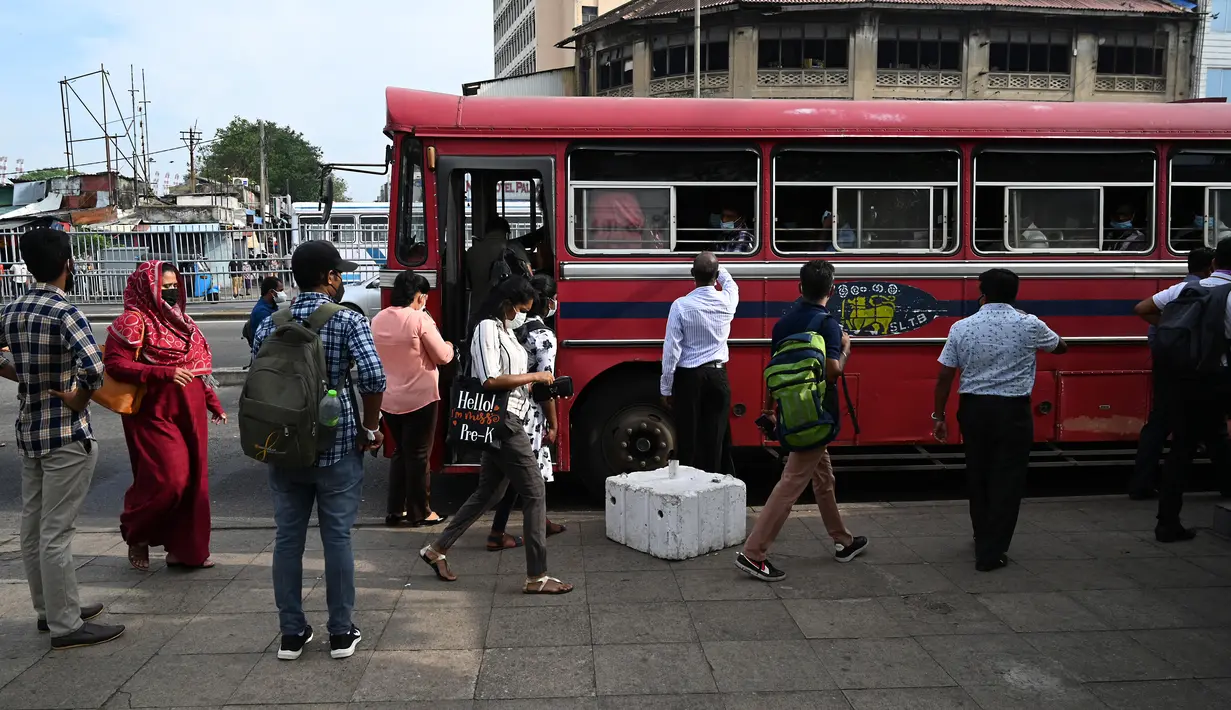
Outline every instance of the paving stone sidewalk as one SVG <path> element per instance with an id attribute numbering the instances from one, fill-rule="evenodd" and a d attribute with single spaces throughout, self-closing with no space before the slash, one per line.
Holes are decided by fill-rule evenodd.
<path id="1" fill-rule="evenodd" d="M 872 539 L 868 554 L 847 566 L 832 561 L 820 517 L 803 509 L 786 524 L 773 556 L 789 577 L 774 586 L 746 578 L 733 569 L 733 549 L 677 564 L 660 561 L 607 541 L 600 514 L 552 514 L 571 528 L 549 541 L 551 573 L 578 585 L 571 596 L 535 597 L 519 594 L 524 572 L 523 551 L 486 552 L 482 523 L 450 555 L 461 581 L 442 584 L 416 556 L 428 532 L 356 529 L 357 614 L 364 641 L 355 657 L 335 662 L 319 639 L 296 663 L 276 660 L 277 622 L 270 579 L 272 529 L 227 529 L 214 531 L 214 570 L 186 574 L 157 567 L 150 575 L 131 571 L 118 533 L 81 533 L 75 543 L 83 599 L 109 605 L 103 621 L 127 624 L 125 636 L 102 647 L 51 653 L 46 636 L 37 635 L 14 535 L 0 535 L 0 709 L 291 706 L 322 708 L 636 708 L 881 710 L 894 709 L 1231 708 L 1231 542 L 1204 530 L 1194 542 L 1162 546 L 1152 541 L 1152 505 L 1116 498 L 1031 502 L 1025 505 L 1008 568 L 988 575 L 973 570 L 973 545 L 963 504 L 845 505 L 849 528 Z M 309 537 L 304 592 L 311 623 L 323 630 L 326 618 L 320 540 Z M 1192 495 L 1184 511 L 1190 524 L 1209 526 L 1214 499 Z"/>

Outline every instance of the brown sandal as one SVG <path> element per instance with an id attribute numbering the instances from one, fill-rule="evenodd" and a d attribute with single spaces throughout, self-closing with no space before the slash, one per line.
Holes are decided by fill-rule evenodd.
<path id="1" fill-rule="evenodd" d="M 548 537 L 560 534 L 567 531 L 567 526 L 553 522 L 548 519 L 546 526 L 546 535 Z"/>
<path id="2" fill-rule="evenodd" d="M 150 568 L 149 546 L 145 544 L 129 544 L 128 549 L 128 560 L 133 569 L 143 572 L 149 572 Z"/>
<path id="3" fill-rule="evenodd" d="M 547 575 L 544 575 L 537 579 L 527 579 L 523 593 L 535 595 L 560 595 L 570 593 L 574 588 L 572 584 L 565 583 L 558 579 Z M 546 588 L 548 584 L 556 585 L 551 589 Z"/>
<path id="4" fill-rule="evenodd" d="M 522 537 L 516 537 L 503 532 L 498 542 L 494 542 L 495 536 L 489 535 L 486 546 L 486 550 L 494 552 L 506 549 L 515 549 L 524 545 L 524 541 Z"/>

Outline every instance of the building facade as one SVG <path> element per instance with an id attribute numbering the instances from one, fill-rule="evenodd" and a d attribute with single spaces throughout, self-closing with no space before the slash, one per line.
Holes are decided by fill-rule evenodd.
<path id="1" fill-rule="evenodd" d="M 600 15 L 620 5 L 620 0 L 493 0 L 494 45 L 495 75 L 497 79 L 574 66 L 573 50 L 557 46 L 562 40 L 571 35 L 574 28 L 593 21 Z"/>
<path id="2" fill-rule="evenodd" d="M 817 0 L 702 0 L 701 96 L 742 98 L 959 99 L 1164 102 L 1192 98 L 1198 89 L 1194 80 L 1202 16 L 1199 11 L 1160 0 L 944 0 L 931 4 L 893 0 L 866 0 L 860 3 Z M 604 96 L 693 96 L 694 87 L 694 3 L 683 0 L 633 0 L 579 28 L 561 46 L 576 49 L 577 94 Z M 1231 0 L 1211 0 L 1226 6 Z"/>
<path id="3" fill-rule="evenodd" d="M 1201 84 L 1200 96 L 1207 98 L 1220 97 L 1227 98 L 1231 97 L 1231 0 L 1202 0 L 1204 30 L 1201 40 L 1201 65 L 1197 79 Z"/>

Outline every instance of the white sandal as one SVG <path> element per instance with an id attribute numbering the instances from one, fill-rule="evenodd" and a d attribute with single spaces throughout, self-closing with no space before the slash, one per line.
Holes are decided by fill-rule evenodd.
<path id="1" fill-rule="evenodd" d="M 544 574 L 542 577 L 535 579 L 527 579 L 523 594 L 529 594 L 559 595 L 570 593 L 575 588 L 561 580 Z M 557 591 L 544 591 L 546 586 L 550 581 L 562 586 Z M 530 587 L 536 583 L 539 588 L 532 590 Z"/>
<path id="2" fill-rule="evenodd" d="M 447 582 L 453 582 L 457 580 L 456 575 L 451 579 L 445 576 L 442 572 L 439 565 L 447 560 L 446 555 L 439 553 L 429 544 L 420 550 L 419 555 L 424 562 L 433 569 L 437 577 L 441 580 Z M 429 552 L 436 555 L 435 560 L 429 556 Z"/>

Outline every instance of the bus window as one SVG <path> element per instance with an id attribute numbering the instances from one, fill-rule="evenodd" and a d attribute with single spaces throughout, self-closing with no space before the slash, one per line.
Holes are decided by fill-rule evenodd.
<path id="1" fill-rule="evenodd" d="M 571 249 L 580 253 L 695 253 L 709 250 L 753 254 L 759 247 L 759 154 L 752 149 L 662 150 L 655 147 L 586 147 L 573 150 L 569 157 L 569 216 Z"/>
<path id="2" fill-rule="evenodd" d="M 1202 245 L 1213 247 L 1220 240 L 1231 236 L 1231 151 L 1221 152 L 1182 151 L 1171 159 L 1171 195 L 1169 203 L 1169 247 L 1176 252 L 1185 252 Z"/>
<path id="3" fill-rule="evenodd" d="M 984 253 L 1001 253 L 1146 252 L 1152 250 L 1155 158 L 1151 151 L 1066 148 L 1062 152 L 1057 148 L 1036 149 L 996 148 L 983 151 L 975 158 L 975 250 Z"/>
<path id="4" fill-rule="evenodd" d="M 402 145 L 399 158 L 396 228 L 397 232 L 396 255 L 399 262 L 405 266 L 420 266 L 427 260 L 425 218 L 423 192 L 423 167 L 422 148 L 420 142 L 407 136 L 402 136 Z"/>
<path id="5" fill-rule="evenodd" d="M 323 219 L 318 216 L 307 216 L 298 218 L 300 233 L 300 241 L 321 240 L 325 238 L 324 234 Z"/>
<path id="6" fill-rule="evenodd" d="M 813 254 L 833 252 L 872 253 L 949 253 L 957 248 L 956 208 L 960 171 L 960 153 L 951 149 L 838 149 L 828 148 L 789 148 L 775 157 L 774 212 L 774 248 L 785 254 Z"/>
<path id="7" fill-rule="evenodd" d="M 360 240 L 362 243 L 383 245 L 387 244 L 388 236 L 388 218 L 384 216 L 360 216 Z"/>
<path id="8" fill-rule="evenodd" d="M 332 215 L 330 221 L 329 228 L 331 241 L 342 244 L 351 243 L 356 240 L 355 227 L 355 218 L 351 215 L 342 216 L 336 215 Z"/>

